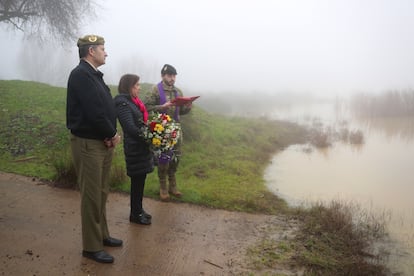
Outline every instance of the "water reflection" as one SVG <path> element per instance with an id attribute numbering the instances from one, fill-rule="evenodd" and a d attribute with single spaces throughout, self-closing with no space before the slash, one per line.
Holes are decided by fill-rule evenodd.
<path id="1" fill-rule="evenodd" d="M 404 117 L 382 118 L 376 118 L 360 117 L 356 118 L 357 122 L 362 125 L 367 132 L 374 131 L 379 132 L 384 135 L 387 139 L 389 141 L 395 138 L 400 139 L 406 142 L 410 142 L 414 140 L 414 117 Z"/>
<path id="2" fill-rule="evenodd" d="M 300 204 L 304 202 L 337 200 L 356 201 L 366 208 L 380 214 L 386 212 L 390 214 L 389 229 L 392 237 L 397 239 L 406 247 L 401 247 L 392 256 L 394 265 L 404 271 L 406 275 L 414 275 L 413 259 L 414 249 L 414 176 L 412 172 L 414 161 L 414 117 L 385 119 L 353 117 L 341 105 L 323 103 L 317 104 L 312 107 L 291 107 L 284 113 L 279 108 L 273 115 L 279 119 L 285 119 L 315 127 L 327 129 L 361 129 L 364 134 L 364 144 L 354 145 L 340 139 L 336 140 L 331 146 L 319 150 L 309 145 L 295 145 L 276 155 L 264 174 L 270 190 L 284 198 L 292 205 Z"/>

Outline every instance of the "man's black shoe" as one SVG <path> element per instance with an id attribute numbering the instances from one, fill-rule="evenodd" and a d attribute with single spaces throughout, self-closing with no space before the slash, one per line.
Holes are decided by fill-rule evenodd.
<path id="1" fill-rule="evenodd" d="M 122 246 L 123 242 L 124 241 L 114 238 L 110 237 L 103 240 L 103 245 L 106 246 L 113 247 L 117 247 Z"/>
<path id="2" fill-rule="evenodd" d="M 97 262 L 104 263 L 113 263 L 114 261 L 114 257 L 102 250 L 102 251 L 93 252 L 87 251 L 83 251 L 82 254 L 85 257 L 93 260 Z"/>
<path id="3" fill-rule="evenodd" d="M 149 219 L 142 213 L 136 216 L 130 215 L 130 222 L 137 223 L 137 224 L 150 225 L 151 223 L 151 219 Z"/>

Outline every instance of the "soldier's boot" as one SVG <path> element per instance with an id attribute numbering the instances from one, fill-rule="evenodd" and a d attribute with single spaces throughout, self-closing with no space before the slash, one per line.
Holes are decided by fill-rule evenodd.
<path id="1" fill-rule="evenodd" d="M 163 201 L 168 201 L 170 196 L 169 195 L 167 187 L 167 171 L 168 167 L 164 165 L 159 164 L 158 167 L 158 173 L 160 185 L 160 199 Z"/>
<path id="2" fill-rule="evenodd" d="M 175 196 L 176 197 L 181 197 L 182 195 L 182 194 L 177 188 L 175 176 L 175 174 L 173 175 L 169 175 L 168 179 L 169 183 L 169 193 Z"/>
<path id="3" fill-rule="evenodd" d="M 167 183 L 166 179 L 160 179 L 160 199 L 163 201 L 168 201 L 170 197 L 167 189 Z"/>

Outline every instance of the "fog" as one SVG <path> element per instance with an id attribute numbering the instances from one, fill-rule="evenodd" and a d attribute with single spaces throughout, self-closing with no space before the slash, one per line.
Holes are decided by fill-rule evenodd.
<path id="1" fill-rule="evenodd" d="M 179 0 L 172 1 L 150 0 L 137 1 L 131 0 L 107 0 L 101 2 L 97 11 L 98 17 L 85 21 L 82 35 L 92 33 L 104 36 L 108 55 L 106 64 L 100 68 L 105 74 L 105 80 L 111 84 L 116 84 L 123 73 L 135 73 L 141 76 L 142 81 L 154 83 L 159 80 L 161 67 L 165 62 L 174 65 L 178 71 L 177 86 L 194 94 L 232 92 L 236 93 L 281 92 L 333 95 L 364 91 L 373 92 L 390 89 L 408 89 L 414 87 L 414 18 L 412 14 L 414 2 L 409 0 L 346 0 L 299 0 L 279 1 L 217 0 L 201 1 Z M 21 32 L 12 32 L 0 23 L 1 57 L 0 79 L 29 79 L 65 86 L 68 73 L 78 62 L 76 41 L 63 47 L 50 37 L 50 43 L 39 46 L 36 42 L 23 41 Z"/>

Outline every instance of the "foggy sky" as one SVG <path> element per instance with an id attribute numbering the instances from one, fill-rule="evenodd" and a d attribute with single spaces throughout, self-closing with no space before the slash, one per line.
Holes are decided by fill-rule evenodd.
<path id="1" fill-rule="evenodd" d="M 287 1 L 277 0 L 212 0 L 206 1 L 176 0 L 172 1 L 154 0 L 102 0 L 102 8 L 98 10 L 99 16 L 84 26 L 82 35 L 92 33 L 104 36 L 108 54 L 107 63 L 99 69 L 105 73 L 106 82 L 116 84 L 123 73 L 137 73 L 143 82 L 155 82 L 159 80 L 161 67 L 165 62 L 174 65 L 178 71 L 177 86 L 193 91 L 208 92 L 233 91 L 240 92 L 264 91 L 271 92 L 287 91 L 320 93 L 325 95 L 361 91 L 374 92 L 379 90 L 414 88 L 414 3 L 409 0 L 291 0 Z M 25 78 L 19 71 L 24 64 L 21 57 L 25 51 L 19 46 L 20 34 L 7 32 L 0 24 L 1 53 L 2 65 L 0 71 L 0 79 Z M 70 52 L 66 52 L 64 74 L 78 63 L 75 40 Z"/>

